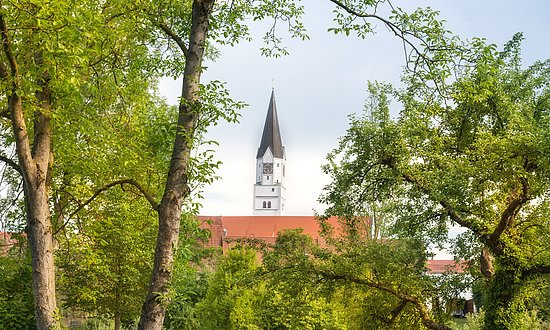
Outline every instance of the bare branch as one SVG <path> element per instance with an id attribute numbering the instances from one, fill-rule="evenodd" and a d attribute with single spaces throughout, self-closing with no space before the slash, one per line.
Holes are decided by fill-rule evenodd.
<path id="1" fill-rule="evenodd" d="M 173 30 L 168 27 L 166 23 L 162 22 L 160 22 L 156 25 L 160 28 L 174 41 L 175 41 L 183 53 L 186 58 L 188 55 L 188 49 L 185 43 Z"/>
<path id="2" fill-rule="evenodd" d="M 21 167 L 16 162 L 9 158 L 3 155 L 0 155 L 0 161 L 2 161 L 8 165 L 13 169 L 19 173 L 21 175 L 23 175 Z"/>

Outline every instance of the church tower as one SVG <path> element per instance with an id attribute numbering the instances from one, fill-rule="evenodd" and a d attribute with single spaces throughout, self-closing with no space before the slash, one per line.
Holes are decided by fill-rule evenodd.
<path id="1" fill-rule="evenodd" d="M 253 215 L 263 215 L 268 216 L 283 215 L 285 210 L 285 198 L 286 194 L 285 187 L 285 150 L 283 146 L 280 133 L 275 100 L 274 90 L 272 90 L 260 145 L 256 158 L 256 183 L 254 187 Z"/>

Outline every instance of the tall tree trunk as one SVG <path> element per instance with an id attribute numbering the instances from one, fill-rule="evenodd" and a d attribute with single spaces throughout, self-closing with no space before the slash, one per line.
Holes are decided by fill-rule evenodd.
<path id="1" fill-rule="evenodd" d="M 17 154 L 24 180 L 25 188 L 25 196 L 27 215 L 27 228 L 29 245 L 31 250 L 33 290 L 37 325 L 37 329 L 54 329 L 59 327 L 58 321 L 55 316 L 56 312 L 56 301 L 53 244 L 50 209 L 49 208 L 49 176 L 51 133 L 50 120 L 46 114 L 50 111 L 50 102 L 51 96 L 45 86 L 43 91 L 36 92 L 43 112 L 37 114 L 34 123 L 34 136 L 32 150 L 24 117 L 21 97 L 14 93 L 10 96 L 9 105 L 11 114 Z"/>
<path id="2" fill-rule="evenodd" d="M 56 307 L 55 279 L 52 230 L 50 220 L 50 212 L 48 202 L 46 185 L 36 182 L 28 186 L 29 196 L 27 199 L 29 202 L 28 208 L 29 212 L 27 216 L 27 227 L 32 260 L 32 272 L 34 299 L 37 324 L 38 329 L 48 329 L 57 328 L 57 320 L 55 319 Z"/>
<path id="3" fill-rule="evenodd" d="M 202 68 L 202 63 L 210 16 L 214 0 L 194 0 L 192 10 L 192 25 L 189 37 L 189 44 L 184 71 L 181 101 L 179 106 L 178 125 L 164 194 L 161 202 L 158 207 L 159 225 L 152 278 L 148 288 L 148 292 L 142 310 L 138 329 L 161 329 L 164 321 L 167 303 L 163 296 L 167 294 L 172 275 L 175 248 L 177 247 L 183 201 L 188 197 L 190 191 L 188 183 L 188 170 L 190 153 L 193 146 L 194 131 L 197 121 L 197 112 L 199 105 L 199 86 Z"/>
<path id="4" fill-rule="evenodd" d="M 33 126 L 34 130 L 34 135 L 31 146 L 23 108 L 22 98 L 18 93 L 20 78 L 16 58 L 13 53 L 4 16 L 0 16 L 0 26 L 4 52 L 9 62 L 10 74 L 13 80 L 11 93 L 8 98 L 8 102 L 19 165 L 23 177 L 26 209 L 28 239 L 31 252 L 32 266 L 32 281 L 37 329 L 54 329 L 59 328 L 59 323 L 55 315 L 57 310 L 56 301 L 53 244 L 49 198 L 51 151 L 51 126 L 49 117 L 51 110 L 51 93 L 48 86 L 49 78 L 46 72 L 38 80 L 39 90 L 35 91 L 39 109 L 35 113 Z M 42 52 L 36 51 L 34 59 L 39 68 L 43 63 Z M 2 76 L 7 76 L 6 70 L 2 69 Z"/>

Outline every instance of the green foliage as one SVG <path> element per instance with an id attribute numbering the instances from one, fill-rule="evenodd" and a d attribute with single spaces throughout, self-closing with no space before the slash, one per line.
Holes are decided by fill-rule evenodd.
<path id="1" fill-rule="evenodd" d="M 462 325 L 458 325 L 458 324 L 454 327 L 452 328 L 459 330 L 479 330 L 483 329 L 483 320 L 485 315 L 482 309 L 479 312 L 473 315 L 467 316 L 466 322 Z"/>
<path id="2" fill-rule="evenodd" d="M 152 260 L 156 229 L 154 217 L 138 203 L 127 202 L 123 204 L 125 197 L 122 191 L 111 190 L 106 194 L 106 199 L 98 209 L 87 214 L 89 218 L 79 226 L 78 231 L 66 233 L 67 238 L 58 252 L 60 283 L 64 306 L 91 313 L 93 315 L 112 317 L 118 316 L 123 320 L 134 320 L 139 314 L 152 266 Z"/>
<path id="3" fill-rule="evenodd" d="M 188 135 L 187 146 L 196 150 L 183 165 L 185 179 L 194 195 L 185 206 L 191 213 L 197 210 L 202 187 L 215 179 L 214 171 L 219 165 L 208 149 L 213 142 L 203 140 L 207 127 L 221 120 L 235 122 L 243 105 L 230 99 L 223 84 L 215 81 L 200 86 L 198 101 L 192 104 L 191 115 L 199 119 L 188 129 L 181 129 L 175 125 L 176 112 L 156 96 L 154 86 L 159 75 L 181 77 L 185 69 L 185 36 L 190 35 L 192 2 L 152 1 L 112 1 L 86 2 L 33 0 L 4 4 L 0 17 L 5 28 L 0 101 L 7 103 L 9 94 L 22 97 L 24 112 L 33 149 L 41 146 L 33 143 L 33 120 L 43 115 L 53 127 L 52 139 L 45 142 L 48 148 L 53 145 L 50 164 L 53 174 L 47 176 L 47 191 L 52 191 L 52 199 L 41 203 L 52 205 L 54 235 L 63 234 L 59 255 L 62 259 L 64 300 L 67 305 L 97 314 L 133 317 L 138 305 L 136 298 L 143 291 L 144 276 L 149 274 L 152 233 L 155 229 L 151 216 L 161 195 L 176 131 Z M 254 20 L 269 17 L 289 23 L 290 35 L 305 38 L 303 27 L 297 20 L 303 9 L 293 1 L 233 1 L 231 5 L 221 2 L 215 7 L 210 23 L 208 52 L 215 56 L 214 44 L 233 44 L 249 35 L 243 21 L 251 16 Z M 14 173 L 7 171 L 8 184 L 15 187 L 1 203 L 10 207 L 10 226 L 20 226 L 17 220 L 23 205 L 18 195 L 22 181 L 10 177 Z M 1 129 L 2 155 L 12 153 L 14 141 L 9 120 L 3 119 Z M 267 46 L 265 51 L 274 54 L 284 52 L 273 27 L 266 36 Z M 51 94 L 52 104 L 41 104 L 37 96 L 41 93 Z M 138 200 L 135 195 L 146 195 L 150 205 Z M 198 75 L 184 78 L 200 83 Z M 181 100 L 181 107 L 187 106 L 186 100 Z M 11 65 L 11 77 L 7 72 Z"/>
<path id="4" fill-rule="evenodd" d="M 443 68 L 429 67 L 431 74 L 448 77 L 451 72 L 455 78 L 451 82 L 413 72 L 405 73 L 404 80 L 406 87 L 401 91 L 386 85 L 372 82 L 369 87 L 370 95 L 363 117 L 351 117 L 351 126 L 337 149 L 328 156 L 328 164 L 323 169 L 333 178 L 321 200 L 328 205 L 327 214 L 348 217 L 367 214 L 370 206 L 386 205 L 384 213 L 392 225 L 390 233 L 401 238 L 413 238 L 427 245 L 448 243 L 448 231 L 451 224 L 463 226 L 470 231 L 451 241 L 459 258 L 466 258 L 476 265 L 482 247 L 488 249 L 493 258 L 494 275 L 489 274 L 485 301 L 486 327 L 496 329 L 513 327 L 529 307 L 521 291 L 531 277 L 536 278 L 548 271 L 548 228 L 550 177 L 548 154 L 550 123 L 548 104 L 550 61 L 538 62 L 527 68 L 522 67 L 520 57 L 521 35 L 517 35 L 501 51 L 479 39 L 473 40 L 463 56 L 442 64 Z M 398 115 L 390 116 L 390 101 L 397 101 L 401 109 Z M 451 64 L 465 58 L 469 59 L 461 65 Z M 456 56 L 454 49 L 444 56 Z M 485 275 L 492 271 L 484 266 Z M 444 36 L 438 36 L 442 44 Z"/>
<path id="5" fill-rule="evenodd" d="M 248 291 L 253 289 L 247 287 L 251 274 L 258 266 L 255 252 L 251 250 L 239 249 L 233 249 L 228 251 L 227 256 L 221 259 L 216 271 L 212 276 L 205 298 L 197 305 L 197 312 L 201 321 L 201 327 L 205 329 L 232 329 L 237 328 L 240 324 L 234 324 L 233 320 L 242 320 L 242 313 L 246 314 L 247 306 L 243 304 L 241 299 L 246 299 L 255 295 L 248 295 Z M 235 307 L 244 307 L 244 311 Z"/>
<path id="6" fill-rule="evenodd" d="M 403 297 L 416 295 L 420 300 L 431 298 L 431 294 L 437 290 L 435 283 L 425 275 L 424 262 L 424 249 L 413 241 L 346 245 L 348 250 L 336 254 L 315 245 L 309 236 L 303 234 L 300 229 L 284 231 L 278 235 L 275 245 L 264 253 L 262 264 L 258 263 L 257 252 L 240 247 L 229 250 L 220 260 L 215 272 L 210 277 L 206 294 L 189 315 L 194 322 L 180 328 L 221 329 L 351 329 L 422 328 L 423 324 L 414 304 L 409 301 L 403 302 Z M 192 289 L 188 302 L 198 297 Z M 180 310 L 189 309 L 188 304 Z"/>
<path id="7" fill-rule="evenodd" d="M 32 285 L 31 264 L 30 257 L 25 244 L 20 244 L 12 247 L 9 251 L 7 255 L 0 255 L 0 328 L 5 329 L 36 329 L 36 324 L 34 310 L 34 304 L 31 283 Z M 0 245 L 6 243 L 0 240 Z"/>
<path id="8" fill-rule="evenodd" d="M 208 263 L 213 257 L 216 251 L 202 246 L 201 242 L 209 237 L 209 231 L 201 228 L 199 222 L 193 214 L 184 214 L 181 223 L 179 241 L 174 270 L 174 276 L 171 283 L 170 294 L 170 304 L 167 311 L 164 327 L 168 329 L 197 329 L 200 325 L 196 310 L 197 303 L 204 299 L 207 292 L 210 272 Z"/>

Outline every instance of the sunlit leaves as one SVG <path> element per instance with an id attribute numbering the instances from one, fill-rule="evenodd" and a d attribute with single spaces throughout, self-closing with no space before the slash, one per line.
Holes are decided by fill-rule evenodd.
<path id="1" fill-rule="evenodd" d="M 510 326 L 524 307 L 519 289 L 522 282 L 522 272 L 530 273 L 531 267 L 547 267 L 549 260 L 545 252 L 549 245 L 538 238 L 549 236 L 546 222 L 549 191 L 547 146 L 548 136 L 548 114 L 546 102 L 548 97 L 549 71 L 548 61 L 538 62 L 526 69 L 522 66 L 519 54 L 521 37 L 518 33 L 501 51 L 481 39 L 474 39 L 467 48 L 429 49 L 432 53 L 444 52 L 449 60 L 432 62 L 419 71 L 407 72 L 404 77 L 406 88 L 402 91 L 371 89 L 364 118 L 352 118 L 350 128 L 340 143 L 340 147 L 328 156 L 329 164 L 324 170 L 334 178 L 321 200 L 330 205 L 326 214 L 348 216 L 367 213 L 369 205 L 392 205 L 386 211 L 393 224 L 394 233 L 400 237 L 414 237 L 430 244 L 444 244 L 447 240 L 447 232 L 451 223 L 467 228 L 472 233 L 459 236 L 453 242 L 460 257 L 470 259 L 477 258 L 483 245 L 496 256 L 496 275 L 488 292 L 486 318 L 494 326 Z M 390 96 L 400 103 L 401 111 L 395 119 L 385 115 Z M 435 35 L 433 41 L 442 45 L 447 42 L 445 34 Z"/>

